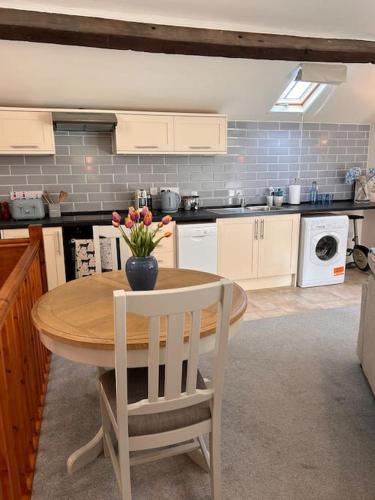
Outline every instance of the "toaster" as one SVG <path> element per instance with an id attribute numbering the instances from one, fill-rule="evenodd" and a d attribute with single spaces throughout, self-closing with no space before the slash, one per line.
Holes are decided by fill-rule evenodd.
<path id="1" fill-rule="evenodd" d="M 10 201 L 10 210 L 12 218 L 16 220 L 27 220 L 42 219 L 45 215 L 45 211 L 42 199 L 38 198 L 32 199 L 18 199 Z"/>

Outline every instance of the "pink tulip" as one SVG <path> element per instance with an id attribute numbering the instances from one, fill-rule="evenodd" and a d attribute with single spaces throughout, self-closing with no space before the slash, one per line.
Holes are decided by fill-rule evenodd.
<path id="1" fill-rule="evenodd" d="M 146 216 L 147 212 L 148 214 L 149 212 L 148 206 L 147 208 L 146 206 L 142 208 L 141 212 L 143 217 Z"/>
<path id="2" fill-rule="evenodd" d="M 168 224 L 172 221 L 172 217 L 169 215 L 167 215 L 163 217 L 162 220 L 163 225 L 167 225 Z"/>
<path id="3" fill-rule="evenodd" d="M 122 222 L 121 221 L 121 217 L 119 213 L 115 211 L 113 212 L 112 213 L 112 220 L 118 223 Z"/>
<path id="4" fill-rule="evenodd" d="M 149 212 L 144 216 L 143 221 L 144 225 L 146 226 L 150 226 L 152 222 L 152 216 L 151 212 Z"/>
<path id="5" fill-rule="evenodd" d="M 132 221 L 137 222 L 139 220 L 140 216 L 139 212 L 137 211 L 132 211 L 130 212 L 129 210 L 129 217 L 130 217 Z"/>
<path id="6" fill-rule="evenodd" d="M 116 228 L 119 228 L 120 224 L 120 223 L 114 220 L 112 220 L 112 226 Z"/>
<path id="7" fill-rule="evenodd" d="M 127 229 L 131 229 L 134 225 L 134 223 L 132 219 L 128 217 L 126 217 L 125 220 L 125 226 Z"/>

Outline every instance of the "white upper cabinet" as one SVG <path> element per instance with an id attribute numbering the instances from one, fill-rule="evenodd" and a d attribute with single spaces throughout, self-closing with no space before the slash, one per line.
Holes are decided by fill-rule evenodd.
<path id="1" fill-rule="evenodd" d="M 227 149 L 227 121 L 225 117 L 215 116 L 210 117 L 204 116 L 175 116 L 174 121 L 174 147 L 176 152 L 207 154 L 220 153 L 225 153 Z"/>
<path id="2" fill-rule="evenodd" d="M 116 114 L 118 122 L 114 135 L 114 152 L 118 154 L 213 154 L 227 153 L 227 118 L 222 115 L 206 115 L 162 113 L 131 113 L 125 112 Z"/>
<path id="3" fill-rule="evenodd" d="M 0 111 L 0 154 L 12 155 L 31 154 L 46 155 L 55 153 L 55 147 L 53 129 L 52 116 L 50 112 L 38 111 Z"/>
<path id="4" fill-rule="evenodd" d="M 119 154 L 138 154 L 168 152 L 173 152 L 173 117 L 166 115 L 128 114 L 117 114 L 118 123 L 115 132 L 115 152 Z"/>

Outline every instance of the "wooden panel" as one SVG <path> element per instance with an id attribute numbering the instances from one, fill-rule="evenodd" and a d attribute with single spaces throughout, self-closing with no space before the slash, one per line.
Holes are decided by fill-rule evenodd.
<path id="1" fill-rule="evenodd" d="M 3 111 L 0 111 L 0 154 L 17 154 L 54 154 L 55 150 L 52 117 L 50 112 Z"/>
<path id="2" fill-rule="evenodd" d="M 154 255 L 158 261 L 159 268 L 175 268 L 176 266 L 176 256 L 174 252 L 165 252 L 156 248 L 158 249 L 155 249 L 152 255 Z"/>
<path id="3" fill-rule="evenodd" d="M 132 50 L 145 52 L 240 58 L 304 61 L 360 63 L 373 63 L 375 59 L 375 45 L 374 41 L 294 36 L 264 33 L 255 33 L 162 25 L 50 13 L 4 8 L 0 10 L 0 39 L 84 46 L 123 50 Z"/>
<path id="4" fill-rule="evenodd" d="M 115 152 L 118 154 L 149 154 L 173 151 L 173 117 L 168 115 L 126 114 L 117 114 L 117 118 L 118 122 L 115 131 Z"/>
<path id="5" fill-rule="evenodd" d="M 15 229 L 6 229 L 2 230 L 2 238 L 5 239 L 9 239 L 28 238 L 29 236 L 29 232 L 27 228 L 19 228 Z"/>
<path id="6" fill-rule="evenodd" d="M 13 242 L 8 242 L 8 245 L 5 245 L 3 241 L 2 243 L 0 255 L 0 285 L 1 287 L 12 271 L 14 267 L 23 253 L 28 243 L 21 244 L 17 244 Z"/>
<path id="7" fill-rule="evenodd" d="M 43 237 L 45 253 L 48 288 L 50 290 L 66 282 L 65 267 L 62 233 L 62 227 L 52 227 L 50 228 L 43 228 Z M 18 228 L 16 229 L 6 229 L 2 231 L 2 238 L 28 238 L 28 228 Z"/>
<path id="8" fill-rule="evenodd" d="M 43 228 L 43 237 L 45 253 L 48 288 L 50 290 L 66 282 L 64 254 L 62 231 L 62 227 Z"/>
<path id="9" fill-rule="evenodd" d="M 297 215 L 277 215 L 260 218 L 259 258 L 258 256 L 258 276 L 259 278 L 292 274 L 296 264 L 296 255 L 294 249 L 296 244 L 295 229 L 299 216 Z"/>
<path id="10" fill-rule="evenodd" d="M 240 218 L 220 219 L 217 221 L 218 233 L 218 272 L 220 275 L 233 280 L 242 280 L 256 277 L 257 273 L 257 261 L 258 251 L 257 230 L 258 218 L 244 217 Z"/>
<path id="11" fill-rule="evenodd" d="M 49 354 L 40 342 L 38 334 L 31 322 L 31 310 L 34 304 L 41 296 L 45 289 L 44 257 L 41 228 L 38 229 L 26 248 L 23 241 L 8 240 L 0 242 L 0 261 L 5 257 L 3 252 L 10 244 L 22 246 L 23 252 L 8 278 L 0 290 L 0 459 L 0 497 L 9 500 L 31 499 L 32 482 L 42 415 L 49 363 Z"/>
<path id="12" fill-rule="evenodd" d="M 174 146 L 176 152 L 183 152 L 204 154 L 217 153 L 215 152 L 225 153 L 227 148 L 227 122 L 225 118 L 221 117 L 213 117 L 193 116 L 189 117 L 183 116 L 176 116 L 174 119 Z"/>
<path id="13" fill-rule="evenodd" d="M 175 242 L 176 228 L 176 224 L 174 220 L 167 225 L 159 229 L 159 235 L 161 236 L 167 232 L 172 232 L 172 235 L 168 238 L 164 238 L 162 239 L 157 247 L 157 249 L 161 249 L 167 252 L 176 250 L 175 249 Z M 150 228 L 154 229 L 157 227 L 157 223 L 152 223 Z"/>

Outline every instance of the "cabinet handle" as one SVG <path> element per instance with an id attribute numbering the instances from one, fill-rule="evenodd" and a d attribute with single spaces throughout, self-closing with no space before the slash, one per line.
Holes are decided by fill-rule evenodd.
<path id="1" fill-rule="evenodd" d="M 255 220 L 254 233 L 254 239 L 257 240 L 258 240 L 258 224 L 259 220 L 257 219 Z"/>
<path id="2" fill-rule="evenodd" d="M 203 150 L 212 149 L 212 146 L 189 146 L 189 149 L 194 150 Z"/>
<path id="3" fill-rule="evenodd" d="M 57 234 L 57 239 L 58 255 L 60 256 L 62 255 L 61 250 L 60 237 L 60 233 Z"/>
<path id="4" fill-rule="evenodd" d="M 158 146 L 148 145 L 136 145 L 135 148 L 138 149 L 156 149 L 160 148 Z"/>
<path id="5" fill-rule="evenodd" d="M 10 147 L 14 149 L 36 149 L 39 147 L 36 145 L 11 145 Z"/>
<path id="6" fill-rule="evenodd" d="M 264 237 L 264 219 L 262 219 L 261 222 L 260 239 L 262 239 L 263 241 Z"/>

